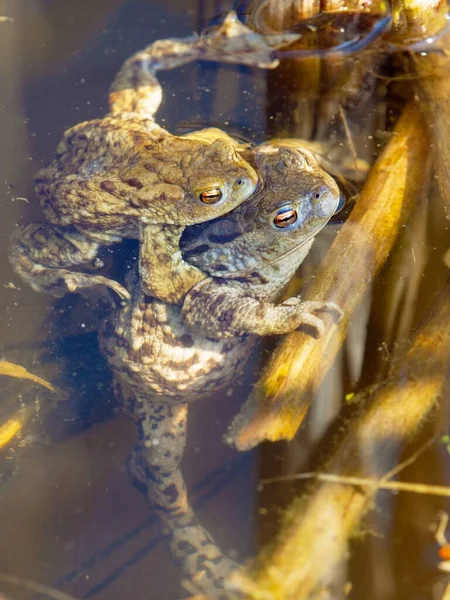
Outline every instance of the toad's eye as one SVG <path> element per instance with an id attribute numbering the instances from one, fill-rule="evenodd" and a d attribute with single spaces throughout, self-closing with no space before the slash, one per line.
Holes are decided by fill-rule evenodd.
<path id="1" fill-rule="evenodd" d="M 218 188 L 211 188 L 200 193 L 199 199 L 205 204 L 214 204 L 221 200 L 222 196 L 222 191 Z"/>
<path id="2" fill-rule="evenodd" d="M 285 228 L 291 225 L 297 221 L 298 217 L 297 211 L 293 209 L 288 208 L 281 210 L 274 216 L 273 223 L 277 228 Z"/>

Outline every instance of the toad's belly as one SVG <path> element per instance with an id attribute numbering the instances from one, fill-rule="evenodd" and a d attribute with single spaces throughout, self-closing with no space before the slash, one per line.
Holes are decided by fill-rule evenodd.
<path id="1" fill-rule="evenodd" d="M 188 331 L 181 321 L 179 307 L 147 298 L 144 302 L 123 308 L 105 322 L 101 332 L 100 339 L 102 351 L 119 381 L 132 389 L 137 395 L 161 396 L 184 402 L 208 395 L 229 384 L 241 371 L 255 343 L 253 336 L 216 340 Z"/>

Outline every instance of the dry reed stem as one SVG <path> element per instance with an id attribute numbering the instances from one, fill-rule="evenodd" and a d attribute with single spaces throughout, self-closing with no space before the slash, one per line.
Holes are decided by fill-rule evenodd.
<path id="1" fill-rule="evenodd" d="M 433 143 L 433 166 L 443 206 L 442 210 L 447 221 L 447 230 L 450 226 L 450 56 L 446 53 L 431 53 L 424 56 L 411 56 L 411 63 L 418 76 L 415 86 L 416 92 L 420 99 L 420 105 L 429 128 L 431 139 Z M 444 46 L 450 44 L 450 34 L 443 39 Z"/>
<path id="2" fill-rule="evenodd" d="M 0 582 L 4 582 L 8 584 L 20 587 L 55 600 L 77 600 L 76 598 L 53 588 L 33 581 L 32 580 L 7 574 L 0 574 Z"/>
<path id="3" fill-rule="evenodd" d="M 425 495 L 445 497 L 450 498 L 450 487 L 410 482 L 392 481 L 378 481 L 371 478 L 363 477 L 344 476 L 332 474 L 312 472 L 310 473 L 301 473 L 297 475 L 282 477 L 276 477 L 269 479 L 262 480 L 261 484 L 288 481 L 314 479 L 321 482 L 336 483 L 341 485 L 356 486 L 371 488 L 377 491 L 382 490 L 388 490 L 396 492 L 404 492 Z"/>
<path id="4" fill-rule="evenodd" d="M 387 41 L 405 46 L 409 44 L 435 36 L 447 25 L 447 13 L 448 9 L 446 0 L 392 0 L 391 4 L 392 16 L 392 24 L 389 33 L 384 36 Z"/>
<path id="5" fill-rule="evenodd" d="M 337 49 L 346 39 L 345 15 L 384 14 L 386 10 L 384 0 L 375 0 L 368 5 L 362 0 L 257 0 L 250 5 L 246 23 L 258 31 L 265 32 L 281 32 L 303 25 L 300 39 L 290 47 L 289 51 L 298 51 L 298 56 L 283 60 L 277 70 L 268 74 L 268 129 L 270 135 L 296 136 L 306 139 L 327 139 L 336 134 L 335 128 L 330 128 L 330 123 L 339 121 L 339 106 L 358 99 L 367 94 L 367 72 L 375 68 L 373 53 L 359 52 L 357 59 L 339 51 L 330 56 L 319 56 L 323 50 Z M 318 18 L 318 23 L 305 27 L 308 20 Z M 287 108 L 291 114 L 291 118 L 287 124 L 285 116 Z M 329 19 L 329 27 L 322 22 L 324 17 Z M 304 52 L 313 53 L 306 58 Z M 371 123 L 370 117 L 365 123 Z"/>
<path id="6" fill-rule="evenodd" d="M 250 22 L 258 28 L 272 32 L 279 32 L 289 30 L 300 21 L 317 15 L 321 9 L 321 4 L 319 0 L 257 0 L 249 6 Z"/>
<path id="7" fill-rule="evenodd" d="M 364 361 L 359 383 L 360 388 L 372 382 L 382 381 L 387 375 L 390 364 L 395 360 L 398 350 L 411 333 L 417 308 L 420 287 L 422 283 L 429 252 L 427 243 L 428 215 L 428 201 L 424 193 L 407 225 L 401 231 L 391 254 L 372 289 L 372 303 L 376 310 L 372 311 L 368 325 Z"/>
<path id="8" fill-rule="evenodd" d="M 368 13 L 385 12 L 385 3 L 381 0 L 371 3 L 369 9 L 367 3 L 362 0 L 256 0 L 249 6 L 249 11 L 251 23 L 257 25 L 258 29 L 273 32 L 284 32 L 298 25 L 301 21 L 309 19 L 318 15 L 333 12 L 337 13 L 342 10 Z M 442 4 L 443 0 L 439 0 Z"/>
<path id="9" fill-rule="evenodd" d="M 240 413 L 230 428 L 229 441 L 241 449 L 251 448 L 263 440 L 291 439 L 301 423 L 309 405 L 311 394 L 318 388 L 335 357 L 345 338 L 349 321 L 375 276 L 386 261 L 400 229 L 410 214 L 427 180 L 428 170 L 428 141 L 426 129 L 417 106 L 411 103 L 405 109 L 394 130 L 392 137 L 371 171 L 353 213 L 335 240 L 304 299 L 309 300 L 333 300 L 344 309 L 344 318 L 338 326 L 332 324 L 329 316 L 323 315 L 329 329 L 319 341 L 300 331 L 291 334 L 278 346 L 269 364 Z"/>
<path id="10" fill-rule="evenodd" d="M 444 32 L 430 47 L 430 51 L 422 53 L 418 56 L 411 53 L 407 66 L 407 72 L 416 72 L 415 90 L 420 100 L 420 105 L 429 127 L 433 151 L 433 166 L 442 200 L 446 219 L 450 222 L 450 77 L 450 56 L 448 52 L 450 37 L 448 30 L 448 8 L 446 0 L 392 0 L 393 22 L 391 31 L 386 39 L 402 44 L 407 44 L 412 41 L 429 39 L 431 42 L 434 35 Z M 435 44 L 440 50 L 434 49 Z"/>
<path id="11" fill-rule="evenodd" d="M 57 388 L 42 378 L 27 371 L 23 366 L 19 365 L 6 361 L 0 361 L 0 375 L 5 375 L 21 379 L 27 379 L 32 381 L 44 387 L 53 392 L 58 392 Z"/>
<path id="12" fill-rule="evenodd" d="M 435 406 L 448 381 L 450 352 L 450 280 L 435 304 L 427 321 L 417 333 L 409 349 L 398 363 L 391 377 L 376 389 L 359 394 L 360 408 L 358 416 L 343 427 L 331 458 L 321 467 L 321 472 L 347 477 L 360 477 L 385 478 L 384 474 L 394 467 L 400 445 L 416 432 L 423 420 Z M 370 488 L 352 487 L 334 482 L 318 482 L 310 486 L 304 496 L 295 500 L 285 514 L 280 532 L 274 544 L 261 552 L 252 570 L 234 575 L 233 584 L 240 588 L 253 600 L 303 600 L 315 598 L 332 578 L 335 571 L 346 557 L 349 539 L 355 532 L 361 519 L 372 505 L 378 486 Z"/>

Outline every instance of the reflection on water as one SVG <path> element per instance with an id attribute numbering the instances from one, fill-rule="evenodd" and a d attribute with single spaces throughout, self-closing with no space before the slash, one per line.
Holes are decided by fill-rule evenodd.
<path id="1" fill-rule="evenodd" d="M 275 33 L 288 28 L 302 35 L 301 40 L 294 51 L 282 51 L 283 58 L 300 58 L 334 56 L 354 53 L 362 50 L 372 43 L 386 31 L 391 23 L 392 17 L 389 8 L 382 3 L 378 6 L 372 2 L 369 13 L 350 9 L 343 11 L 336 10 L 324 13 L 319 13 L 313 16 L 307 15 L 302 22 L 293 24 L 281 22 L 277 22 L 276 15 L 272 14 L 268 2 L 254 3 L 254 10 L 250 11 L 249 22 L 258 31 L 265 33 Z"/>
<path id="2" fill-rule="evenodd" d="M 77 598 L 121 598 L 124 594 L 168 600 L 183 597 L 179 572 L 169 561 L 155 521 L 144 498 L 131 485 L 124 466 L 135 436 L 132 426 L 117 412 L 109 371 L 97 348 L 96 331 L 102 316 L 89 301 L 73 294 L 57 301 L 26 288 L 4 260 L 1 265 L 2 357 L 59 386 L 56 394 L 20 379 L 1 378 L 0 423 L 18 419 L 23 423 L 19 436 L 0 450 L 0 571 L 55 587 Z M 347 398 L 365 386 L 384 379 L 412 329 L 420 323 L 449 274 L 442 258 L 449 245 L 448 222 L 443 216 L 443 171 L 436 172 L 402 234 L 393 254 L 352 319 L 346 345 L 314 399 L 308 418 L 291 444 L 270 444 L 248 453 L 239 453 L 222 443 L 222 436 L 247 396 L 274 342 L 264 341 L 248 363 L 245 379 L 223 394 L 192 406 L 184 471 L 195 508 L 223 547 L 244 561 L 275 533 L 281 509 L 300 487 L 283 483 L 257 487 L 258 478 L 286 475 L 311 468 L 315 447 Z M 312 17 L 299 29 L 303 35 L 296 50 L 283 56 L 279 68 L 269 73 L 240 66 L 192 65 L 160 75 L 166 93 L 158 120 L 172 132 L 181 134 L 205 126 L 221 127 L 231 134 L 257 144 L 272 137 L 302 138 L 320 143 L 328 162 L 356 181 L 379 153 L 404 105 L 415 93 L 424 105 L 431 89 L 420 85 L 417 73 L 427 82 L 443 67 L 436 51 L 437 64 L 414 63 L 428 57 L 422 46 L 414 59 L 389 45 L 385 53 L 376 50 L 389 21 L 390 13 L 381 6 L 371 14 Z M 3 233 L 0 240 L 6 258 L 8 238 L 18 220 L 30 221 L 40 216 L 32 185 L 33 174 L 51 158 L 63 131 L 73 124 L 104 114 L 108 87 L 124 59 L 157 38 L 188 35 L 207 20 L 233 7 L 231 2 L 168 2 L 104 0 L 74 3 L 39 0 L 7 0 L 0 5 L 0 14 L 12 18 L 0 21 L 0 182 L 2 186 Z M 375 512 L 362 525 L 360 531 L 377 533 L 360 537 L 352 544 L 349 571 L 336 577 L 335 597 L 342 597 L 339 583 L 352 582 L 350 597 L 360 599 L 441 598 L 448 579 L 438 569 L 438 545 L 431 530 L 440 509 L 450 512 L 447 499 L 423 495 L 382 492 Z M 444 401 L 423 427 L 417 440 L 400 449 L 402 460 L 433 435 L 438 438 L 403 474 L 404 480 L 448 485 L 448 449 L 438 436 L 449 429 L 447 405 Z M 299 285 L 311 282 L 338 229 L 333 224 L 321 235 L 290 292 L 298 293 Z M 132 243 L 101 257 L 111 272 L 132 249 Z M 12 600 L 31 597 L 33 593 L 0 581 L 0 590 Z M 445 47 L 446 38 L 437 36 L 427 50 Z M 253 23 L 268 17 L 253 11 Z M 246 2 L 239 11 L 251 10 Z"/>

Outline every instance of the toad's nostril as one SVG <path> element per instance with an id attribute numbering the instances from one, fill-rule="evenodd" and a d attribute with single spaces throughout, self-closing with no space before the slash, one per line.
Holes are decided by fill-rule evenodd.
<path id="1" fill-rule="evenodd" d="M 313 194 L 312 198 L 317 201 L 324 202 L 328 202 L 332 200 L 335 195 L 332 190 L 332 189 L 326 186 L 321 186 L 320 188 L 316 189 L 316 190 Z"/>

